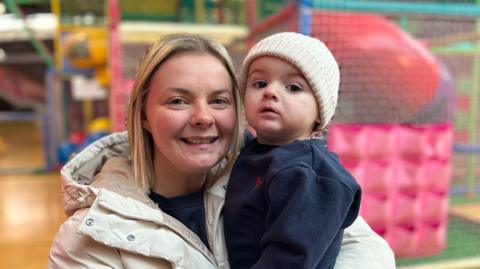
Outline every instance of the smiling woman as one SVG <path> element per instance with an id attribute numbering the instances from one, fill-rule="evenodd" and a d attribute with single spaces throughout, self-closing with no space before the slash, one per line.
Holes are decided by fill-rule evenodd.
<path id="1" fill-rule="evenodd" d="M 167 196 L 176 196 L 197 191 L 204 185 L 206 172 L 218 162 L 226 153 L 231 143 L 235 129 L 235 105 L 232 90 L 232 83 L 227 71 L 218 59 L 208 54 L 188 53 L 182 53 L 162 64 L 154 74 L 146 100 L 144 128 L 151 134 L 155 145 L 154 162 L 156 179 L 151 191 Z M 177 184 L 172 184 L 171 177 L 166 175 L 175 175 Z"/>
<path id="2" fill-rule="evenodd" d="M 231 166 L 243 139 L 238 87 L 231 61 L 224 47 L 212 41 L 193 35 L 170 35 L 156 42 L 148 49 L 140 65 L 131 98 L 128 119 L 128 141 L 124 132 L 107 137 L 78 155 L 62 169 L 65 211 L 72 216 L 61 226 L 52 246 L 49 259 L 49 268 L 72 268 L 77 267 L 100 268 L 205 268 L 228 267 L 226 252 L 224 246 L 222 229 L 219 222 L 227 173 Z M 101 172 L 93 178 L 94 171 L 101 167 Z M 126 158 L 130 149 L 132 158 Z"/>

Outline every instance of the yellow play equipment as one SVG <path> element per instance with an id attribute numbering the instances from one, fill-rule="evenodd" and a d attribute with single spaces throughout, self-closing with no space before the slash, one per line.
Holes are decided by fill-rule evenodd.
<path id="1" fill-rule="evenodd" d="M 88 133 L 91 134 L 101 132 L 110 132 L 112 131 L 112 127 L 110 119 L 106 117 L 100 117 L 93 120 L 92 121 L 88 126 Z"/>
<path id="2" fill-rule="evenodd" d="M 108 41 L 105 29 L 93 27 L 79 27 L 68 32 L 65 36 L 63 44 L 63 50 L 65 56 L 73 67 L 78 68 L 95 68 L 95 77 L 102 86 L 108 85 L 107 59 Z"/>

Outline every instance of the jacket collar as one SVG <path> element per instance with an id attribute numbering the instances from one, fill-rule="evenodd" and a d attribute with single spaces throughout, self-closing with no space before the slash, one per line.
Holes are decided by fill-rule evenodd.
<path id="1" fill-rule="evenodd" d="M 125 132 L 115 133 L 102 138 L 96 141 L 79 153 L 64 166 L 61 170 L 61 175 L 67 179 L 73 182 L 84 185 L 88 185 L 93 182 L 94 177 L 100 170 L 107 159 L 113 156 L 121 156 L 128 157 L 129 153 L 128 138 L 126 130 Z"/>
<path id="2" fill-rule="evenodd" d="M 100 171 L 107 160 L 114 156 L 120 156 L 129 157 L 128 137 L 126 132 L 112 134 L 102 138 L 93 143 L 72 158 L 67 164 L 63 166 L 60 172 L 62 179 L 62 186 L 61 197 L 65 212 L 69 216 L 73 214 L 77 209 L 90 206 L 98 193 L 100 186 L 95 186 L 94 181 L 96 176 Z"/>

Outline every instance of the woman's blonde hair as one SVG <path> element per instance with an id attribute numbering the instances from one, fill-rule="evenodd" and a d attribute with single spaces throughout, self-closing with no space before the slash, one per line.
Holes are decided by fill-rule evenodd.
<path id="1" fill-rule="evenodd" d="M 208 54 L 217 58 L 224 66 L 228 72 L 232 83 L 232 89 L 235 107 L 236 125 L 233 142 L 227 154 L 210 172 L 209 179 L 216 179 L 228 173 L 243 143 L 243 127 L 242 104 L 239 92 L 239 88 L 233 65 L 230 57 L 224 46 L 218 43 L 200 36 L 191 34 L 173 34 L 164 37 L 155 42 L 147 49 L 139 67 L 138 72 L 130 99 L 128 114 L 127 125 L 128 134 L 131 151 L 133 169 L 135 180 L 138 186 L 148 193 L 153 185 L 155 176 L 153 159 L 154 149 L 154 143 L 151 135 L 142 125 L 145 116 L 144 109 L 153 74 L 165 62 L 179 53 L 187 52 L 192 53 Z"/>

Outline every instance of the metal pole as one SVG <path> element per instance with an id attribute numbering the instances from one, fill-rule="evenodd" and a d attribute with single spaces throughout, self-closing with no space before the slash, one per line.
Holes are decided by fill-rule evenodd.
<path id="1" fill-rule="evenodd" d="M 370 1 L 336 0 L 313 0 L 313 7 L 316 8 L 336 10 L 351 10 L 368 12 L 383 13 L 408 14 L 439 15 L 470 17 L 480 17 L 480 5 L 472 4 L 464 4 L 460 3 L 450 4 L 444 3 L 440 4 L 434 3 L 429 3 L 413 2 L 409 1 L 403 2 L 398 1 L 394 2 Z"/>
<path id="2" fill-rule="evenodd" d="M 480 42 L 476 41 L 475 44 L 475 51 L 472 72 L 473 83 L 472 84 L 470 112 L 470 118 L 468 127 L 469 133 L 469 145 L 477 145 L 478 141 L 478 115 L 479 111 L 478 107 L 479 105 L 480 89 L 479 91 L 480 83 Z M 469 183 L 468 192 L 468 196 L 476 196 L 476 185 L 477 177 L 476 179 L 477 165 L 477 153 L 471 153 L 468 162 L 468 167 L 467 178 Z M 480 33 L 480 21 L 477 19 L 475 30 Z M 477 6 L 480 6 L 480 0 L 476 1 Z"/>
<path id="3" fill-rule="evenodd" d="M 312 0 L 299 0 L 298 3 L 298 16 L 299 32 L 303 34 L 311 36 L 312 32 L 312 10 L 311 10 L 313 5 Z"/>

